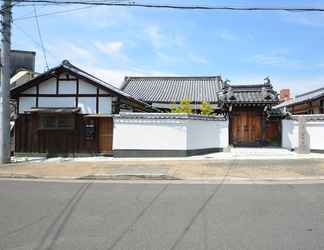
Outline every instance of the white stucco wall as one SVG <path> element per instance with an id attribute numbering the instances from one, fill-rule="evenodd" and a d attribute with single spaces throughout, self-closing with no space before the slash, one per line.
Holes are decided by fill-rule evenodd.
<path id="1" fill-rule="evenodd" d="M 23 112 L 27 111 L 36 106 L 36 97 L 20 97 L 19 100 L 19 108 L 18 112 L 21 113 L 25 113 Z"/>
<path id="2" fill-rule="evenodd" d="M 147 150 L 186 150 L 187 146 L 186 131 L 187 130 L 185 122 L 180 120 L 160 120 L 142 119 L 140 120 L 122 119 L 114 119 L 113 142 L 113 150 L 120 149 Z"/>
<path id="3" fill-rule="evenodd" d="M 42 108 L 71 108 L 75 107 L 75 98 L 73 97 L 39 97 L 38 100 L 38 106 Z"/>
<path id="4" fill-rule="evenodd" d="M 324 150 L 324 121 L 308 121 L 306 127 L 306 129 L 308 136 L 310 140 L 310 149 L 313 150 Z"/>
<path id="5" fill-rule="evenodd" d="M 56 94 L 56 78 L 51 78 L 43 82 L 39 85 L 39 94 Z"/>
<path id="6" fill-rule="evenodd" d="M 113 143 L 113 150 L 120 150 L 185 150 L 219 148 L 223 148 L 228 146 L 228 121 L 188 119 L 171 119 L 166 118 L 160 119 L 156 118 L 152 119 L 138 118 L 126 118 L 115 116 L 114 118 Z"/>
<path id="7" fill-rule="evenodd" d="M 215 121 L 193 120 L 188 120 L 186 126 L 187 124 L 187 147 L 190 151 L 191 149 L 212 148 L 223 148 L 227 147 L 229 142 L 228 131 L 228 121 Z"/>
<path id="8" fill-rule="evenodd" d="M 309 118 L 305 114 L 306 119 L 306 135 L 309 142 L 309 146 L 311 150 L 324 150 L 324 120 L 307 120 Z M 299 144 L 299 137 L 298 132 L 299 130 L 298 125 L 298 121 L 294 120 L 282 120 L 282 147 L 289 149 L 296 149 Z M 298 119 L 298 116 L 294 116 L 294 118 Z"/>
<path id="9" fill-rule="evenodd" d="M 72 108 L 76 107 L 77 80 L 60 80 L 59 83 L 58 95 L 56 94 L 56 90 L 57 82 L 56 78 L 51 78 L 39 84 L 39 93 L 40 95 L 44 94 L 53 96 L 38 96 L 38 108 Z M 96 96 L 78 96 L 78 107 L 80 107 L 82 114 L 96 114 Z M 28 111 L 36 107 L 36 97 L 30 96 L 23 96 L 19 98 L 19 113 L 21 114 Z M 99 114 L 112 114 L 112 104 L 113 98 L 108 96 L 99 96 L 98 110 Z M 85 94 L 97 95 L 97 87 L 86 81 L 80 79 L 79 84 L 79 91 L 80 95 Z M 36 95 L 36 87 L 34 86 L 22 92 L 25 94 L 29 94 Z M 107 94 L 107 91 L 100 89 L 98 94 Z M 64 94 L 68 94 L 72 96 L 58 96 Z"/>
<path id="10" fill-rule="evenodd" d="M 293 120 L 282 120 L 282 147 L 290 150 L 294 149 L 298 147 L 298 122 Z"/>

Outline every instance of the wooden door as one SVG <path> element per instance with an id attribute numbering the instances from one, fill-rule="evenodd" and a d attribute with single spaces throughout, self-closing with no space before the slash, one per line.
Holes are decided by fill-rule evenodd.
<path id="1" fill-rule="evenodd" d="M 234 111 L 231 116 L 231 144 L 239 146 L 252 146 L 257 145 L 261 142 L 262 136 L 262 113 L 255 111 Z"/>
<path id="2" fill-rule="evenodd" d="M 112 118 L 108 118 L 106 117 L 104 118 L 99 118 L 99 123 L 98 121 L 99 129 L 99 152 L 103 154 L 111 154 L 112 152 L 113 132 L 113 122 Z"/>

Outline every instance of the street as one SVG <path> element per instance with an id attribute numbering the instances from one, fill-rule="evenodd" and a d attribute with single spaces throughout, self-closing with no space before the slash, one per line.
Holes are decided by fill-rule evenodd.
<path id="1" fill-rule="evenodd" d="M 139 249 L 246 249 L 324 249 L 324 184 L 279 184 L 275 185 L 247 184 L 158 184 L 151 183 L 133 184 L 122 183 L 60 182 L 48 182 L 0 180 L 0 249 Z"/>

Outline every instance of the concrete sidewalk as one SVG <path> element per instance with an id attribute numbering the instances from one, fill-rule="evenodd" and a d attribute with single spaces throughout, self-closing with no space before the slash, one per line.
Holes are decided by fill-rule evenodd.
<path id="1" fill-rule="evenodd" d="M 111 179 L 116 180 L 133 179 L 188 180 L 215 180 L 223 178 L 231 178 L 246 179 L 251 181 L 258 180 L 293 179 L 299 180 L 302 179 L 324 179 L 324 158 L 266 159 L 241 159 L 233 157 L 232 159 L 203 159 L 199 158 L 173 159 L 148 159 L 144 160 L 126 159 L 113 160 L 101 159 L 92 160 L 86 159 L 50 159 L 42 161 L 14 163 L 0 166 L 0 177 L 5 178 L 9 177 L 22 178 L 66 179 Z"/>

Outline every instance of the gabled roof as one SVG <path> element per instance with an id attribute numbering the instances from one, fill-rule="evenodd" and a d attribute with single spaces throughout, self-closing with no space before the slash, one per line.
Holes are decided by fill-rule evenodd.
<path id="1" fill-rule="evenodd" d="M 296 95 L 295 98 L 288 100 L 274 107 L 275 108 L 281 108 L 308 101 L 311 101 L 321 97 L 324 96 L 324 87 L 309 92 L 303 93 L 305 94 Z"/>
<path id="2" fill-rule="evenodd" d="M 196 77 L 190 76 L 192 77 L 125 77 L 124 85 L 120 88 L 125 92 L 140 100 L 151 103 L 179 103 L 181 100 L 186 99 L 198 103 L 205 101 L 212 103 L 218 102 L 218 92 L 223 90 L 224 85 L 220 76 L 210 76 Z"/>
<path id="3" fill-rule="evenodd" d="M 228 85 L 224 91 L 221 98 L 225 103 L 274 103 L 278 102 L 278 97 L 277 93 L 273 90 L 273 88 L 271 84 L 265 83 L 266 84 L 261 84 L 251 85 L 247 84 L 237 85 Z"/>
<path id="4" fill-rule="evenodd" d="M 136 99 L 130 95 L 122 91 L 118 88 L 96 77 L 77 67 L 71 64 L 68 60 L 64 60 L 60 65 L 49 70 L 41 74 L 29 81 L 24 84 L 11 88 L 11 95 L 14 96 L 39 83 L 57 75 L 59 73 L 66 71 L 74 75 L 84 79 L 95 85 L 100 88 L 110 91 L 120 96 L 135 102 L 144 106 L 149 106 L 148 104 Z"/>

